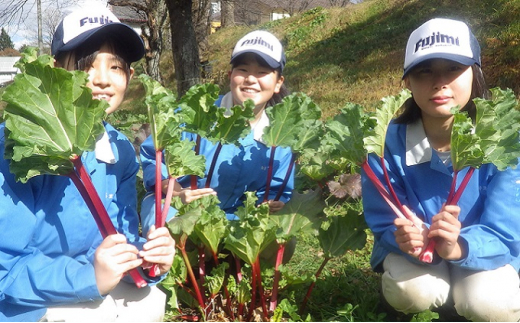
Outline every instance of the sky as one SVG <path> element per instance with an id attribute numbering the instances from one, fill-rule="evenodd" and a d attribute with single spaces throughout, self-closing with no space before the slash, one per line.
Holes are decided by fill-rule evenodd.
<path id="1" fill-rule="evenodd" d="M 0 27 L 4 28 L 14 44 L 15 49 L 19 49 L 23 44 L 37 46 L 37 15 L 36 0 L 28 0 L 23 9 L 25 13 L 23 21 L 19 24 L 17 18 L 11 25 L 1 24 L 0 22 Z M 64 11 L 71 10 L 77 7 L 96 5 L 106 5 L 106 0 L 65 0 L 60 3 L 70 3 L 70 5 L 63 9 Z M 42 12 L 51 11 L 56 8 L 56 4 L 57 0 L 41 0 L 42 6 Z M 4 9 L 8 4 L 7 1 L 0 1 L 0 11 Z M 10 3 L 17 1 L 9 1 Z"/>

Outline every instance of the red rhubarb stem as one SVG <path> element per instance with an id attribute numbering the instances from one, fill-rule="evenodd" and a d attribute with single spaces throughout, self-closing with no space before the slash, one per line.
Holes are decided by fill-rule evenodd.
<path id="1" fill-rule="evenodd" d="M 258 255 L 257 257 L 254 266 L 256 268 L 257 282 L 258 290 L 262 309 L 264 321 L 269 321 L 267 308 L 265 296 L 262 281 L 261 273 L 260 260 Z"/>
<path id="2" fill-rule="evenodd" d="M 296 155 L 294 152 L 291 157 L 290 164 L 289 164 L 287 172 L 279 190 L 278 191 L 276 196 L 274 199 L 274 201 L 278 201 L 281 197 L 284 191 L 290 177 L 291 176 L 295 161 L 296 157 Z"/>
<path id="3" fill-rule="evenodd" d="M 160 222 L 156 223 L 156 227 L 160 227 L 164 226 L 170 206 L 173 194 L 174 186 L 176 179 L 175 177 L 169 177 L 168 181 L 167 194 L 166 193 L 163 209 L 161 215 Z"/>
<path id="4" fill-rule="evenodd" d="M 79 175 L 73 170 L 69 175 L 75 185 L 86 203 L 94 218 L 103 238 L 105 238 L 109 235 L 118 234 L 91 180 L 90 176 L 84 167 L 82 162 L 80 156 L 71 159 Z M 129 271 L 129 273 L 138 288 L 146 286 L 147 282 L 143 279 L 138 270 L 135 268 Z"/>
<path id="5" fill-rule="evenodd" d="M 254 310 L 256 306 L 257 283 L 257 276 L 255 272 L 255 266 L 254 262 L 251 266 L 252 275 L 251 280 L 251 300 L 249 309 L 247 317 L 247 321 L 251 321 L 252 315 Z"/>
<path id="6" fill-rule="evenodd" d="M 279 282 L 281 275 L 279 268 L 283 261 L 283 257 L 285 249 L 285 243 L 283 244 L 279 244 L 277 254 L 275 266 L 275 271 L 272 291 L 272 295 L 270 301 L 270 305 L 269 310 L 272 312 L 276 309 L 278 297 L 278 292 Z"/>
<path id="7" fill-rule="evenodd" d="M 456 205 L 460 199 L 460 198 L 468 183 L 475 170 L 475 168 L 474 167 L 470 167 L 464 177 L 459 187 L 453 196 L 452 199 L 448 200 L 447 204 L 450 205 Z"/>
<path id="8" fill-rule="evenodd" d="M 269 193 L 272 176 L 273 170 L 274 158 L 276 147 L 277 146 L 272 146 L 271 149 L 269 162 L 267 178 L 266 187 L 264 195 L 264 199 L 263 202 L 267 202 L 269 198 Z"/>
<path id="9" fill-rule="evenodd" d="M 197 180 L 197 176 L 195 175 L 190 175 L 190 186 L 191 190 L 196 190 L 198 187 Z M 196 138 L 195 153 L 197 155 L 199 155 L 200 150 L 200 146 L 201 138 L 198 134 Z"/>
<path id="10" fill-rule="evenodd" d="M 161 170 L 162 166 L 162 150 L 156 150 L 156 157 L 155 180 L 155 220 L 156 228 L 161 222 L 161 218 L 162 212 L 161 208 L 162 202 L 162 174 Z"/>
<path id="11" fill-rule="evenodd" d="M 202 313 L 205 317 L 205 304 L 199 287 L 198 282 L 195 276 L 187 253 L 185 249 L 185 239 L 184 242 L 180 242 L 178 246 L 178 247 L 181 252 L 181 254 L 186 265 L 187 273 L 188 271 L 188 276 L 193 286 L 194 291 Z"/>
<path id="12" fill-rule="evenodd" d="M 371 181 L 378 191 L 382 197 L 387 203 L 398 217 L 407 219 L 411 220 L 407 213 L 403 213 L 400 208 L 397 207 L 386 189 L 379 179 L 375 174 L 369 165 L 367 161 L 364 161 L 361 166 L 367 176 Z"/>
<path id="13" fill-rule="evenodd" d="M 211 186 L 210 185 L 216 164 L 216 162 L 220 153 L 222 146 L 223 145 L 219 142 L 217 145 L 217 147 L 213 156 L 208 173 L 205 185 L 205 188 L 209 188 Z"/>
<path id="14" fill-rule="evenodd" d="M 161 149 L 156 151 L 155 186 L 155 228 L 163 227 L 164 223 L 165 216 L 163 217 L 164 210 L 168 210 L 166 203 L 161 211 L 162 199 L 162 174 L 161 170 L 162 166 L 162 158 L 163 154 Z M 161 271 L 155 263 L 150 268 L 148 273 L 150 277 L 157 277 Z"/>
<path id="15" fill-rule="evenodd" d="M 385 157 L 380 158 L 383 171 L 385 180 L 387 184 L 389 193 L 390 193 L 396 205 L 401 211 L 404 215 L 406 212 L 403 207 L 403 206 L 400 201 L 396 194 L 390 179 L 387 168 L 386 167 L 386 162 L 384 158 Z"/>
<path id="16" fill-rule="evenodd" d="M 452 182 L 451 181 L 450 191 L 447 198 L 447 203 L 448 203 L 452 200 L 454 195 L 455 195 L 457 178 L 458 176 L 458 170 L 454 171 Z"/>
<path id="17" fill-rule="evenodd" d="M 457 204 L 471 177 L 474 172 L 475 168 L 474 167 L 470 167 L 464 177 L 458 189 L 455 190 L 456 186 L 457 177 L 458 171 L 455 171 L 453 177 L 451 188 L 447 200 L 447 205 L 455 205 Z M 434 239 L 430 239 L 428 244 L 423 253 L 419 256 L 419 260 L 429 263 L 433 262 L 433 252 L 435 248 L 436 243 Z"/>

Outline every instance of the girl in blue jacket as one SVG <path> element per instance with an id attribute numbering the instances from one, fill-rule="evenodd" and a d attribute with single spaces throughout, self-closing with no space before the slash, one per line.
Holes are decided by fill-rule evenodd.
<path id="1" fill-rule="evenodd" d="M 277 103 L 288 93 L 283 85 L 284 79 L 282 74 L 286 59 L 281 43 L 275 36 L 266 31 L 253 31 L 237 42 L 231 57 L 230 92 L 219 98 L 215 105 L 229 108 L 241 104 L 249 98 L 255 102 L 255 119 L 251 123 L 252 132 L 240 142 L 240 147 L 230 144 L 223 145 L 218 157 L 209 188 L 205 188 L 208 170 L 218 145 L 202 138 L 200 144 L 200 154 L 206 157 L 206 177 L 197 179 L 198 189 L 190 190 L 190 175 L 179 179 L 173 196 L 180 196 L 183 202 L 188 203 L 200 197 L 212 194 L 217 196 L 220 201 L 220 206 L 227 214 L 228 219 L 233 220 L 238 218 L 233 214 L 243 203 L 246 191 L 255 191 L 259 202 L 264 201 L 264 196 L 271 149 L 264 144 L 261 139 L 264 128 L 270 124 L 264 109 Z M 279 211 L 289 199 L 294 185 L 294 171 L 289 172 L 290 177 L 286 186 L 282 188 L 282 183 L 288 172 L 292 154 L 290 149 L 278 147 L 275 152 L 274 169 L 268 199 L 271 212 Z M 143 167 L 143 177 L 145 186 L 149 194 L 143 199 L 141 215 L 144 231 L 155 222 L 154 214 L 155 152 L 152 140 L 149 136 L 141 146 L 141 160 Z M 166 193 L 168 175 L 164 163 L 162 168 L 163 186 L 163 193 Z M 195 140 L 196 135 L 189 133 L 183 133 L 183 139 Z M 176 210 L 170 209 L 167 221 L 176 214 Z M 279 201 L 273 200 L 281 189 L 283 193 Z"/>
<path id="2" fill-rule="evenodd" d="M 371 262 L 374 269 L 382 272 L 382 295 L 389 305 L 403 313 L 415 313 L 430 309 L 435 310 L 442 306 L 448 310 L 453 309 L 468 320 L 481 321 L 518 321 L 520 317 L 520 294 L 518 273 L 520 266 L 520 168 L 499 171 L 493 164 L 485 164 L 475 171 L 457 206 L 445 205 L 453 175 L 450 157 L 450 141 L 453 116 L 449 109 L 459 106 L 475 119 L 475 107 L 472 99 L 487 96 L 481 65 L 479 44 L 465 23 L 448 19 L 432 19 L 421 26 L 410 35 L 406 49 L 403 80 L 413 96 L 405 104 L 403 113 L 390 125 L 386 138 L 385 165 L 400 201 L 416 216 L 417 221 L 397 218 L 382 198 L 370 180 L 363 173 L 363 201 L 366 221 L 374 234 L 375 240 Z M 430 265 L 417 260 L 429 239 L 436 239 L 434 261 Z M 369 164 L 379 178 L 383 180 L 383 172 L 377 156 L 369 155 Z M 460 175 L 461 180 L 467 170 L 463 170 Z"/>
<path id="3" fill-rule="evenodd" d="M 3 230 L 0 247 L 0 321 L 116 321 L 162 321 L 165 308 L 165 294 L 153 285 L 161 279 L 171 266 L 175 250 L 174 243 L 166 228 L 151 228 L 146 239 L 140 237 L 137 211 L 136 174 L 139 168 L 134 149 L 129 140 L 109 124 L 105 124 L 106 133 L 97 141 L 95 151 L 84 153 L 81 158 L 118 233 L 103 239 L 91 213 L 76 187 L 68 177 L 45 175 L 33 177 L 25 184 L 17 182 L 9 170 L 9 160 L 0 159 L 0 222 Z M 133 73 L 130 63 L 138 60 L 144 55 L 144 46 L 138 34 L 130 27 L 123 24 L 106 8 L 78 10 L 66 16 L 56 30 L 52 44 L 52 53 L 56 59 L 56 65 L 69 69 L 85 70 L 89 75 L 88 85 L 96 99 L 109 101 L 108 113 L 115 111 L 122 101 L 129 81 Z M 137 267 L 149 285 L 139 290 L 131 280 L 123 281 L 126 272 Z M 150 277 L 142 269 L 152 263 L 156 263 L 159 270 L 157 278 Z M 4 155 L 4 124 L 0 128 L 0 155 Z"/>

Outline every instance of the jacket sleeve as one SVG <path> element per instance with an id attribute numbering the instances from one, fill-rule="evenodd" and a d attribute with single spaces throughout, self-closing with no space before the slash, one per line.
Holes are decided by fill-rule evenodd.
<path id="1" fill-rule="evenodd" d="M 4 228 L 0 242 L 0 301 L 3 305 L 0 308 L 7 304 L 16 304 L 20 306 L 39 307 L 95 300 L 102 298 L 97 289 L 93 267 L 90 263 L 87 254 L 81 254 L 77 256 L 70 256 L 59 254 L 48 256 L 31 243 L 39 238 L 42 218 L 36 215 L 37 210 L 31 209 L 35 201 L 31 187 L 31 183 L 25 184 L 15 183 L 13 178 L 8 172 L 8 161 L 1 159 L 0 185 L 2 192 L 0 196 L 0 226 Z M 41 178 L 36 178 L 31 182 L 39 185 Z M 48 243 L 61 243 L 50 239 Z M 56 223 L 56 230 L 60 229 L 59 223 Z M 47 220 L 52 222 L 52 216 Z"/>
<path id="2" fill-rule="evenodd" d="M 474 173 L 472 180 L 479 182 L 475 185 L 480 192 L 465 190 L 459 203 L 462 212 L 465 208 L 469 213 L 463 221 L 459 242 L 460 240 L 467 251 L 466 257 L 457 261 L 451 261 L 460 266 L 478 270 L 489 270 L 498 268 L 507 264 L 512 264 L 518 271 L 520 263 L 520 169 L 507 169 L 503 171 L 496 171 L 490 174 L 483 170 L 483 168 L 496 168 L 491 165 L 486 165 L 490 167 L 482 167 Z M 480 194 L 480 198 L 473 205 L 466 205 L 466 199 L 475 194 Z"/>

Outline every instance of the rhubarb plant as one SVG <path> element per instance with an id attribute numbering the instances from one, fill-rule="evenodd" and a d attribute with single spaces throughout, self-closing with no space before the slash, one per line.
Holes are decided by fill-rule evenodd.
<path id="1" fill-rule="evenodd" d="M 302 154 L 306 149 L 319 141 L 320 132 L 322 125 L 320 120 L 321 116 L 321 110 L 309 97 L 302 93 L 295 93 L 284 98 L 282 102 L 265 109 L 270 121 L 270 125 L 264 129 L 264 133 L 262 139 L 266 145 L 271 147 L 271 152 L 269 162 L 265 193 L 263 202 L 268 201 L 269 197 L 270 185 L 272 178 L 274 157 L 277 147 L 290 147 L 293 154 L 289 168 L 283 182 L 282 186 L 274 200 L 279 200 L 287 182 L 292 172 L 294 164 L 297 158 L 298 154 Z"/>
<path id="2" fill-rule="evenodd" d="M 516 168 L 520 154 L 520 112 L 516 109 L 518 103 L 512 89 L 502 90 L 498 88 L 491 89 L 492 98 L 488 100 L 480 98 L 475 99 L 476 114 L 475 121 L 457 107 L 453 108 L 454 120 L 451 137 L 451 157 L 454 174 L 446 205 L 456 205 L 470 180 L 474 170 L 485 164 L 493 164 L 502 171 L 509 167 Z M 457 188 L 459 173 L 466 168 L 466 174 Z M 435 245 L 435 240 L 430 240 L 427 248 L 432 249 Z"/>
<path id="3" fill-rule="evenodd" d="M 286 243 L 296 237 L 309 234 L 318 235 L 319 228 L 323 220 L 323 213 L 327 205 L 321 189 L 310 186 L 301 193 L 294 191 L 291 199 L 279 213 L 270 215 L 267 204 L 258 202 L 254 192 L 247 192 L 244 204 L 236 213 L 238 221 L 228 221 L 222 211 L 216 207 L 218 200 L 205 198 L 183 206 L 177 199 L 173 199 L 174 207 L 179 210 L 178 215 L 167 224 L 174 237 L 187 268 L 195 266 L 198 270 L 198 276 L 193 270 L 187 269 L 188 285 L 181 278 L 175 279 L 178 300 L 189 294 L 195 300 L 204 318 L 210 318 L 213 311 L 217 312 L 217 303 L 222 302 L 220 308 L 224 310 L 230 319 L 251 320 L 258 303 L 263 321 L 267 320 L 278 307 L 279 291 L 289 284 L 301 284 L 312 280 L 312 275 L 299 275 L 295 278 L 281 266 Z M 304 94 L 296 94 L 286 98 L 282 103 L 265 111 L 270 117 L 270 126 L 264 130 L 263 141 L 269 146 L 291 148 L 295 162 L 300 157 L 314 155 L 323 143 L 321 139 L 326 129 L 320 120 L 321 114 L 319 108 Z M 260 255 L 267 246 L 275 242 L 279 245 L 275 264 L 261 265 Z M 222 270 L 206 274 L 208 262 L 219 268 L 222 264 L 222 253 L 227 254 L 231 253 L 229 267 L 222 278 Z M 342 225 L 344 235 L 349 235 L 353 225 L 358 232 L 363 231 L 366 226 L 360 224 L 359 219 L 354 219 L 350 226 Z M 342 249 L 357 248 L 356 239 L 349 239 Z M 193 254 L 187 251 L 188 242 L 196 247 Z M 340 162 L 333 160 L 335 170 L 339 169 Z M 220 286 L 221 298 L 214 296 Z M 212 259 L 203 260 L 209 252 Z M 339 256 L 339 250 L 330 257 Z M 237 304 L 239 308 L 232 308 L 231 304 Z M 181 220 L 186 216 L 190 220 Z M 349 222 L 349 217 L 342 222 Z M 343 128 L 338 124 L 338 129 Z M 286 177 L 291 174 L 291 169 Z M 207 137 L 209 132 L 204 133 Z"/>
<path id="4" fill-rule="evenodd" d="M 82 71 L 70 71 L 54 67 L 54 59 L 48 55 L 37 56 L 36 49 L 30 47 L 16 65 L 23 72 L 16 76 L 14 82 L 6 88 L 1 100 L 8 102 L 5 111 L 6 127 L 5 158 L 10 159 L 10 170 L 20 182 L 26 182 L 33 177 L 45 174 L 67 176 L 71 178 L 90 210 L 103 237 L 117 232 L 81 160 L 82 154 L 86 151 L 93 151 L 98 137 L 104 133 L 103 119 L 108 102 L 93 99 L 91 90 L 87 87 L 88 75 Z M 147 284 L 136 269 L 129 272 L 138 287 L 143 287 Z"/>

